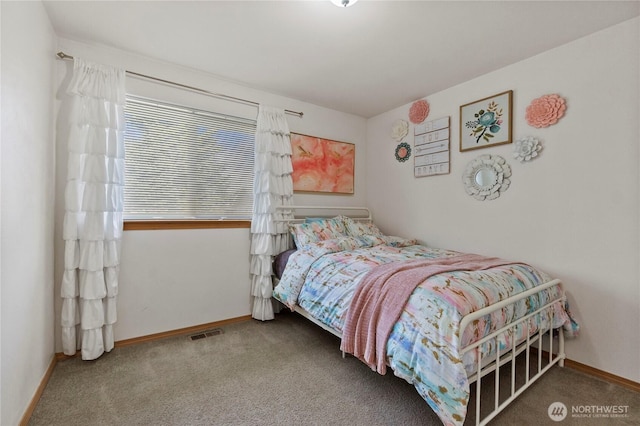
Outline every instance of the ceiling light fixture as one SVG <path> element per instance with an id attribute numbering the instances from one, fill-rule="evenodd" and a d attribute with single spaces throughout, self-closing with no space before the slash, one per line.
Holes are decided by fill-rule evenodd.
<path id="1" fill-rule="evenodd" d="M 344 8 L 351 6 L 357 2 L 359 0 L 330 0 L 333 4 L 339 7 L 346 7 Z"/>

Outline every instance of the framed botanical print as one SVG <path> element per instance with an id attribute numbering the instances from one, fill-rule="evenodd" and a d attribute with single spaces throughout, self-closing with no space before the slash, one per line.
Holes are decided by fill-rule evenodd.
<path id="1" fill-rule="evenodd" d="M 513 91 L 510 90 L 460 106 L 460 152 L 465 151 L 503 144 L 507 144 L 512 142 L 512 101 Z"/>

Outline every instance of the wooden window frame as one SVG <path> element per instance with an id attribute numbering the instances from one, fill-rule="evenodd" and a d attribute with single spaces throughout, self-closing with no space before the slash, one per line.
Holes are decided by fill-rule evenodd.
<path id="1" fill-rule="evenodd" d="M 197 229 L 220 229 L 247 228 L 251 228 L 251 220 L 129 220 L 125 220 L 123 225 L 124 231 L 149 230 L 174 230 Z"/>

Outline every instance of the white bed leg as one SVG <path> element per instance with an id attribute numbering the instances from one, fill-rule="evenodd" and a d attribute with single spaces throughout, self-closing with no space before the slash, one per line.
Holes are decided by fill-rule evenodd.
<path id="1" fill-rule="evenodd" d="M 560 367 L 564 367 L 564 362 L 566 357 L 565 350 L 564 331 L 562 327 L 559 330 L 558 355 L 561 359 L 557 362 Z"/>

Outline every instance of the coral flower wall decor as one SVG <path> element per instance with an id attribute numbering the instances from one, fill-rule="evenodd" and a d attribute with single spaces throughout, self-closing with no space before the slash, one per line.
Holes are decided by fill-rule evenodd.
<path id="1" fill-rule="evenodd" d="M 533 100 L 526 109 L 525 118 L 528 124 L 537 128 L 543 128 L 557 123 L 559 119 L 563 117 L 566 109 L 566 104 L 565 99 L 556 94 L 548 94 Z"/>
<path id="2" fill-rule="evenodd" d="M 429 103 L 425 100 L 419 100 L 414 102 L 410 108 L 409 114 L 409 118 L 411 122 L 415 124 L 419 124 L 423 122 L 428 116 L 430 111 L 430 107 Z"/>

